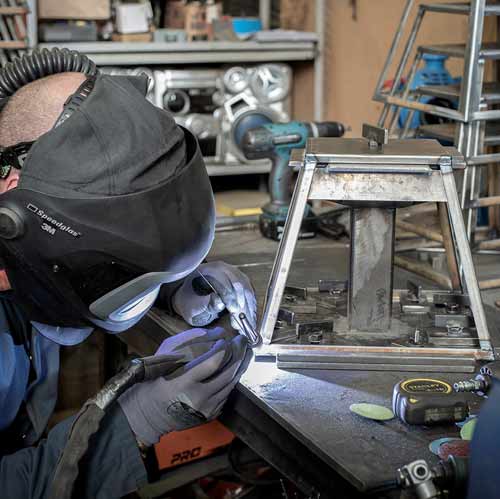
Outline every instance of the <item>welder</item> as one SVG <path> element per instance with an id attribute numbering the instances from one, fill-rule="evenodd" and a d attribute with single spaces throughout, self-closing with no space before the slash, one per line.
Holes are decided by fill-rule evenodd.
<path id="1" fill-rule="evenodd" d="M 249 351 L 245 337 L 219 328 L 205 329 L 232 299 L 255 327 L 256 310 L 254 293 L 248 278 L 237 269 L 223 263 L 203 263 L 213 241 L 215 217 L 213 195 L 196 140 L 188 131 L 177 126 L 169 114 L 146 101 L 147 77 L 103 76 L 84 55 L 67 51 L 36 52 L 0 70 L 0 399 L 0 488 L 2 498 L 47 498 L 52 476 L 73 420 L 64 420 L 46 434 L 46 426 L 56 403 L 60 345 L 75 345 L 85 340 L 97 327 L 111 333 L 122 332 L 137 323 L 161 296 L 161 303 L 196 327 L 164 341 L 158 353 L 181 353 L 189 362 L 166 377 L 138 384 L 127 390 L 104 420 L 87 453 L 80 491 L 85 498 L 123 497 L 148 481 L 143 456 L 162 434 L 195 426 L 216 417 L 245 369 Z M 191 281 L 201 272 L 225 290 L 224 304 L 216 294 L 196 294 Z"/>

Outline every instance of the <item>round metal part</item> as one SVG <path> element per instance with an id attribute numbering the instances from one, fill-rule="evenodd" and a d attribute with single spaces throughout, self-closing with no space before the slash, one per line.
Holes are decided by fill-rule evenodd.
<path id="1" fill-rule="evenodd" d="M 308 336 L 308 340 L 310 344 L 321 344 L 321 342 L 323 338 L 323 333 L 321 332 L 315 332 L 317 333 L 313 333 Z"/>
<path id="2" fill-rule="evenodd" d="M 226 71 L 223 77 L 223 82 L 225 86 L 229 92 L 234 94 L 239 93 L 243 91 L 248 87 L 249 81 L 249 77 L 248 73 L 246 69 L 242 67 L 235 66 Z"/>
<path id="3" fill-rule="evenodd" d="M 23 221 L 17 213 L 10 209 L 5 207 L 0 209 L 0 237 L 6 239 L 14 239 L 24 234 L 24 226 Z"/>
<path id="4" fill-rule="evenodd" d="M 458 324 L 455 322 L 449 322 L 446 324 L 446 328 L 449 335 L 454 336 L 458 336 L 462 335 L 464 331 L 464 327 L 462 325 Z"/>
<path id="5" fill-rule="evenodd" d="M 182 90 L 177 89 L 173 90 L 169 90 L 164 94 L 163 101 L 163 108 L 171 112 L 175 115 L 183 115 L 189 112 L 190 106 L 190 98 L 188 94 Z"/>
<path id="6" fill-rule="evenodd" d="M 219 122 L 210 115 L 194 113 L 189 115 L 185 120 L 185 126 L 190 129 L 195 136 L 200 139 L 203 139 L 211 137 L 215 137 L 219 132 Z"/>
<path id="7" fill-rule="evenodd" d="M 250 85 L 253 92 L 260 102 L 269 103 L 278 101 L 283 99 L 288 95 L 290 88 L 290 77 L 288 69 L 284 66 L 276 64 L 264 64 L 255 69 L 251 77 Z"/>

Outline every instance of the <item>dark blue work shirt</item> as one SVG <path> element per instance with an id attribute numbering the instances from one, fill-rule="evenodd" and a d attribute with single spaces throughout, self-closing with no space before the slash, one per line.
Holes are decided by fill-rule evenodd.
<path id="1" fill-rule="evenodd" d="M 64 446 L 73 418 L 69 418 L 55 426 L 45 438 L 41 439 L 56 403 L 59 368 L 59 345 L 39 334 L 33 326 L 23 318 L 18 308 L 8 299 L 0 298 L 0 493 L 2 499 L 45 498 L 49 495 L 51 477 L 60 454 Z M 146 483 L 147 475 L 136 442 L 124 415 L 118 404 L 104 420 L 95 441 L 90 445 L 85 476 L 85 492 L 82 497 L 105 499 L 122 497 Z"/>

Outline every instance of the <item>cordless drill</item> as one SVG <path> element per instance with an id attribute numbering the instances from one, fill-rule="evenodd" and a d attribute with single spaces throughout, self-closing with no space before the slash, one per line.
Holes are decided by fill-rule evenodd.
<path id="1" fill-rule="evenodd" d="M 292 189 L 293 170 L 288 166 L 291 150 L 298 148 L 304 148 L 309 137 L 340 137 L 345 133 L 345 128 L 340 122 L 305 122 L 293 121 L 288 123 L 280 123 L 266 124 L 246 131 L 241 142 L 241 148 L 247 159 L 271 159 L 272 165 L 269 181 L 270 202 L 263 207 L 259 222 L 260 228 L 263 235 L 271 239 L 277 240 L 281 238 L 291 199 Z M 317 227 L 316 218 L 308 206 L 305 212 L 299 236 L 300 238 L 314 237 Z"/>

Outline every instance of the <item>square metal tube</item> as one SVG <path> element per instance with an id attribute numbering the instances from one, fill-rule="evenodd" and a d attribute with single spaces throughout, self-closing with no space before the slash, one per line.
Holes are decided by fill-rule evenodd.
<path id="1" fill-rule="evenodd" d="M 395 236 L 395 208 L 351 208 L 351 248 L 350 271 L 349 302 L 348 312 L 349 328 L 355 331 L 373 332 L 389 330 L 391 325 L 392 311 L 393 269 L 394 242 Z"/>

